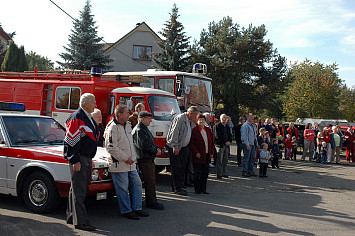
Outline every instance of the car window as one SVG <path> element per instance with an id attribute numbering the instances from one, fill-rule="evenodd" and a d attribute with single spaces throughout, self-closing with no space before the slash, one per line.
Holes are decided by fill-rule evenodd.
<path id="1" fill-rule="evenodd" d="M 64 128 L 57 122 L 53 119 L 44 118 L 38 117 L 22 117 L 18 116 L 14 117 L 8 116 L 10 117 L 3 117 L 4 123 L 8 133 L 11 145 L 18 146 L 48 145 L 49 144 L 59 144 L 63 143 L 65 132 Z"/>
<path id="2" fill-rule="evenodd" d="M 6 144 L 5 143 L 1 130 L 0 131 L 0 145 L 2 144 Z"/>

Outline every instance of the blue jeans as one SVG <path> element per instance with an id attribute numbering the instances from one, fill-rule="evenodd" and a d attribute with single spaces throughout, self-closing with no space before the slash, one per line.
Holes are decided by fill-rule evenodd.
<path id="1" fill-rule="evenodd" d="M 115 191 L 117 196 L 118 203 L 120 210 L 121 214 L 128 213 L 132 211 L 142 210 L 142 184 L 139 176 L 137 170 L 134 171 L 114 173 L 111 172 L 113 182 Z"/>
<path id="2" fill-rule="evenodd" d="M 242 163 L 243 172 L 253 173 L 254 164 L 255 156 L 256 152 L 255 145 L 250 145 L 250 150 L 247 150 L 247 146 L 243 144 L 243 151 L 244 155 Z"/>

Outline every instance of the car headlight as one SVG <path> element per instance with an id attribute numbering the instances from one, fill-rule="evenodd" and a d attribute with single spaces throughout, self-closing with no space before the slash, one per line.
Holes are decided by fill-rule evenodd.
<path id="1" fill-rule="evenodd" d="M 99 178 L 99 173 L 98 169 L 94 169 L 92 172 L 92 179 L 93 181 L 97 181 Z"/>
<path id="2" fill-rule="evenodd" d="M 108 177 L 109 173 L 107 168 L 103 169 L 102 175 L 103 173 L 103 178 L 104 180 L 108 179 Z"/>
<path id="3" fill-rule="evenodd" d="M 165 147 L 167 146 L 163 146 L 162 149 L 162 154 L 168 154 L 169 153 L 167 148 Z"/>

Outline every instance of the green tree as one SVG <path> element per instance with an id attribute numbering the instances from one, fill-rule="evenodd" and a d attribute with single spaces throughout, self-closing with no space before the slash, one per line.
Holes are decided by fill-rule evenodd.
<path id="1" fill-rule="evenodd" d="M 18 59 L 17 72 L 23 72 L 28 70 L 28 64 L 26 59 L 24 47 L 22 46 L 21 46 L 18 51 Z"/>
<path id="2" fill-rule="evenodd" d="M 340 107 L 339 107 L 342 113 L 343 117 L 343 118 L 350 122 L 355 122 L 355 105 L 354 107 L 355 101 L 355 86 L 354 86 L 351 88 L 347 88 L 345 84 L 341 89 L 341 92 L 339 98 L 340 103 Z"/>
<path id="3" fill-rule="evenodd" d="M 1 66 L 2 71 L 13 72 L 17 72 L 18 66 L 19 51 L 17 46 L 11 39 L 9 46 L 5 55 L 5 57 Z"/>
<path id="4" fill-rule="evenodd" d="M 1 65 L 3 61 L 6 53 L 6 48 L 4 44 L 0 41 L 0 65 Z M 1 66 L 0 67 L 1 69 Z"/>
<path id="5" fill-rule="evenodd" d="M 280 56 L 270 41 L 265 39 L 267 32 L 264 25 L 257 27 L 250 26 L 245 28 L 233 23 L 232 18 L 226 17 L 217 23 L 213 22 L 210 23 L 207 30 L 204 28 L 200 35 L 200 40 L 195 42 L 190 51 L 191 63 L 201 62 L 207 65 L 209 77 L 213 78 L 213 93 L 215 100 L 215 106 L 231 116 L 235 122 L 239 114 L 240 109 L 246 112 L 250 111 L 254 112 L 263 110 L 278 103 L 270 103 L 283 93 L 283 89 L 287 81 L 285 80 L 286 64 L 285 58 Z"/>
<path id="6" fill-rule="evenodd" d="M 69 43 L 66 48 L 64 45 L 65 53 L 58 54 L 65 62 L 56 62 L 61 66 L 65 68 L 73 69 L 88 70 L 92 67 L 96 67 L 101 68 L 104 70 L 108 70 L 112 67 L 108 65 L 113 61 L 109 57 L 109 55 L 103 55 L 103 49 L 104 45 L 98 43 L 102 41 L 102 37 L 98 37 L 97 30 L 98 26 L 95 26 L 95 22 L 91 13 L 91 7 L 90 2 L 91 1 L 87 0 L 85 5 L 83 11 L 80 11 L 80 20 L 73 20 L 73 26 L 72 33 L 69 37 Z"/>
<path id="7" fill-rule="evenodd" d="M 161 52 L 153 54 L 153 60 L 158 64 L 160 68 L 166 70 L 185 71 L 187 68 L 187 63 L 188 59 L 187 55 L 189 46 L 188 42 L 190 38 L 186 36 L 184 31 L 184 26 L 178 20 L 179 15 L 177 7 L 175 3 L 170 14 L 170 20 L 165 23 L 165 27 L 159 32 L 165 39 L 157 43 L 160 48 L 161 48 Z"/>
<path id="8" fill-rule="evenodd" d="M 305 118 L 309 117 L 314 118 L 319 118 L 336 119 L 340 117 L 338 96 L 340 91 L 341 81 L 336 73 L 337 67 L 335 63 L 331 65 L 325 65 L 319 62 L 313 62 L 307 59 L 300 63 L 297 62 L 293 64 L 288 72 L 287 72 L 292 79 L 292 81 L 288 87 L 284 97 L 284 110 L 288 119 Z"/>
<path id="9" fill-rule="evenodd" d="M 49 71 L 54 69 L 54 64 L 51 60 L 46 57 L 41 56 L 32 51 L 31 51 L 27 53 L 26 54 L 26 59 L 28 63 L 28 66 L 30 70 L 33 70 L 34 67 L 37 67 L 39 71 Z"/>

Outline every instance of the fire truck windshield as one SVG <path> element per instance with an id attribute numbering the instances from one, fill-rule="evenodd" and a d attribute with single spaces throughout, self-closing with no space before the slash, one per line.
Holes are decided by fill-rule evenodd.
<path id="1" fill-rule="evenodd" d="M 52 145 L 64 144 L 63 143 L 65 132 L 64 128 L 57 122 L 53 119 L 44 117 L 18 116 L 3 116 L 2 118 L 5 125 L 6 129 L 11 145 L 13 146 Z"/>
<path id="2" fill-rule="evenodd" d="M 181 113 L 176 98 L 172 97 L 157 95 L 153 95 L 148 98 L 148 100 L 149 106 L 155 120 L 169 121 L 171 120 L 177 115 Z"/>
<path id="3" fill-rule="evenodd" d="M 212 85 L 211 81 L 200 79 L 202 78 L 197 78 L 186 76 L 184 78 L 184 82 L 186 98 L 186 108 L 190 107 L 191 106 L 197 106 L 199 111 L 204 112 L 211 112 L 212 110 L 213 104 Z"/>

